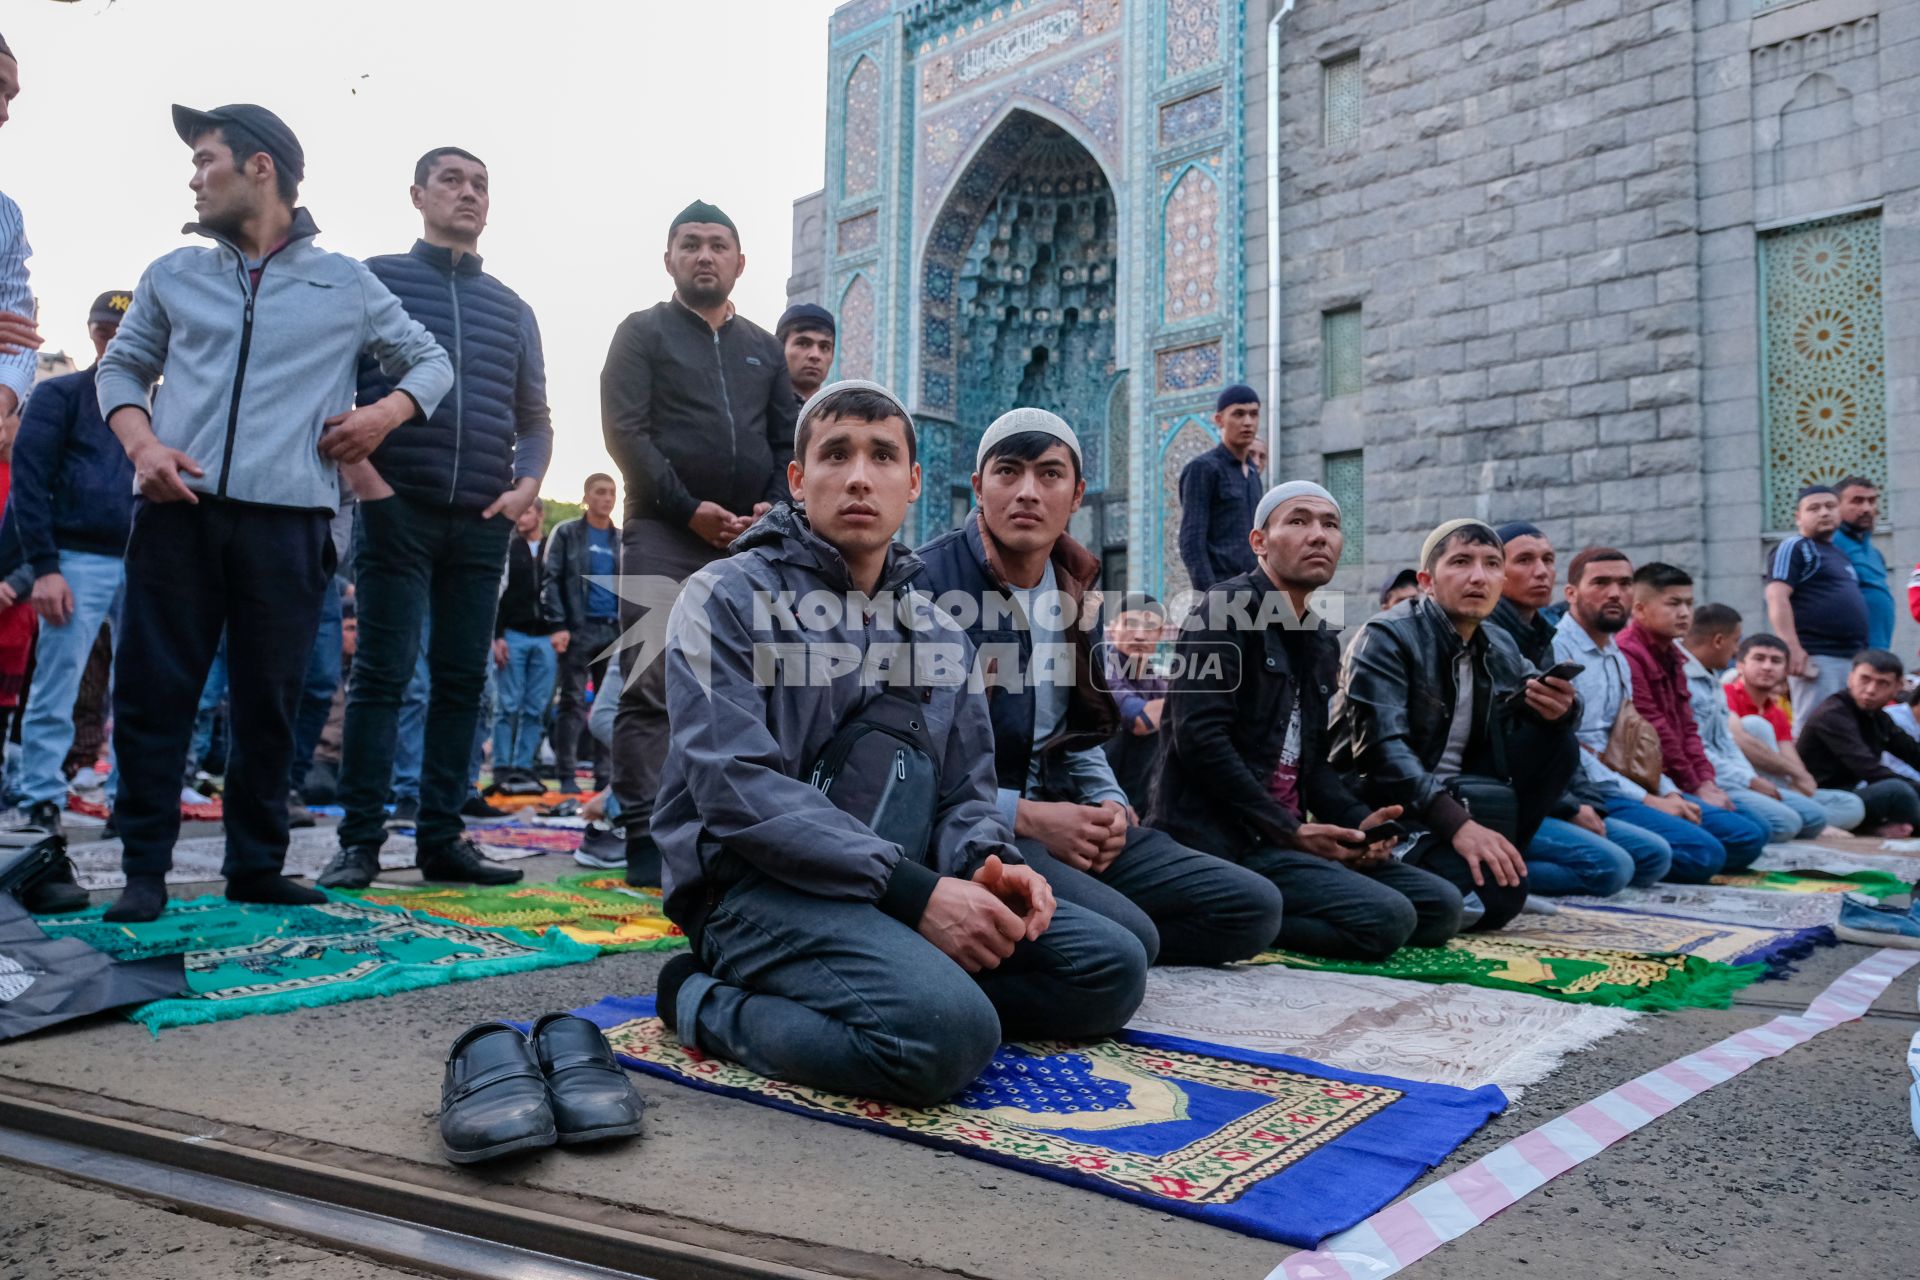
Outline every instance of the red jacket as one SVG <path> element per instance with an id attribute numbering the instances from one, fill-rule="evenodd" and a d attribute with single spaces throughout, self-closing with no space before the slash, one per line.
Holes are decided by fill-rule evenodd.
<path id="1" fill-rule="evenodd" d="M 1652 636 L 1634 623 L 1621 632 L 1616 640 L 1632 671 L 1634 707 L 1658 732 L 1663 758 L 1663 772 L 1686 792 L 1693 793 L 1717 778 L 1699 737 L 1684 668 L 1684 660 L 1675 643 Z"/>

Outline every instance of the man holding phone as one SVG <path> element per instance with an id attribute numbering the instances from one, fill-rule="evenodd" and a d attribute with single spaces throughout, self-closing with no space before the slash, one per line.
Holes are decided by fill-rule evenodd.
<path id="1" fill-rule="evenodd" d="M 1527 893 L 1527 868 L 1522 854 L 1577 768 L 1577 697 L 1566 679 L 1540 675 L 1502 628 L 1483 626 L 1501 598 L 1506 555 L 1497 531 L 1478 519 L 1456 519 L 1440 525 L 1425 539 L 1420 560 L 1421 596 L 1369 620 L 1349 649 L 1333 711 L 1333 765 L 1358 775 L 1360 795 L 1375 805 L 1399 805 L 1426 830 L 1404 857 L 1446 879 L 1467 896 L 1468 929 L 1498 929 L 1520 911 Z"/>
<path id="2" fill-rule="evenodd" d="M 1375 808 L 1358 798 L 1327 760 L 1328 705 L 1339 662 L 1337 631 L 1308 606 L 1311 594 L 1331 581 L 1343 546 L 1340 507 L 1328 490 L 1296 480 L 1270 489 L 1257 506 L 1250 542 L 1258 567 L 1214 585 L 1180 633 L 1174 669 L 1180 673 L 1167 695 L 1161 733 L 1166 737 L 1151 820 L 1184 844 L 1239 863 L 1279 886 L 1285 905 L 1276 945 L 1337 959 L 1382 960 L 1403 945 L 1438 946 L 1458 932 L 1462 916 L 1461 892 L 1441 877 L 1394 858 L 1402 833 L 1399 804 Z"/>

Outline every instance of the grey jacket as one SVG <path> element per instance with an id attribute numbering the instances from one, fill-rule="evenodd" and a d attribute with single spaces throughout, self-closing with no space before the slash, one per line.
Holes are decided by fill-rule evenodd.
<path id="1" fill-rule="evenodd" d="M 131 405 L 150 411 L 160 441 L 193 457 L 205 474 L 183 477 L 189 488 L 209 496 L 282 507 L 335 510 L 339 493 L 335 464 L 317 453 L 323 421 L 354 406 L 358 362 L 363 352 L 376 360 L 419 407 L 416 422 L 431 414 L 454 382 L 448 355 L 362 263 L 313 244 L 318 229 L 305 209 L 299 209 L 287 243 L 264 259 L 258 289 L 249 281 L 248 264 L 231 241 L 195 223 L 183 230 L 212 239 L 213 246 L 180 248 L 149 265 L 136 288 L 131 305 L 98 367 L 97 385 L 102 416 Z M 167 389 L 155 402 L 151 389 L 164 376 Z"/>
<path id="2" fill-rule="evenodd" d="M 822 898 L 869 903 L 915 925 L 940 875 L 968 875 L 993 854 L 1010 864 L 1022 862 L 995 807 L 994 743 L 985 697 L 965 683 L 973 652 L 963 632 L 906 584 L 921 568 L 918 558 L 897 542 L 891 551 L 876 597 L 893 593 L 906 602 L 898 610 L 849 610 L 832 626 L 802 630 L 782 625 L 776 610 L 757 604 L 788 593 L 828 592 L 843 601 L 852 589 L 844 561 L 788 503 L 780 503 L 733 544 L 733 555 L 695 573 L 672 611 L 666 642 L 666 689 L 671 735 L 651 830 L 662 854 L 667 915 L 693 935 L 727 888 L 753 871 Z M 837 730 L 883 690 L 860 670 L 811 679 L 774 658 L 805 646 L 817 662 L 831 645 L 872 658 L 877 646 L 905 644 L 901 613 L 915 619 L 914 643 L 924 672 L 935 655 L 959 678 L 931 684 L 925 719 L 935 751 L 941 794 L 929 849 L 930 868 L 903 860 L 901 850 L 831 803 L 808 777 Z"/>

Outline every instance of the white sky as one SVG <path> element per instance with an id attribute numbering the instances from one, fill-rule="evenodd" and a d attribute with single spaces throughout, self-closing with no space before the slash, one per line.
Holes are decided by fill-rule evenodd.
<path id="1" fill-rule="evenodd" d="M 670 217 L 697 195 L 723 207 L 740 227 L 749 263 L 733 297 L 741 313 L 770 330 L 784 306 L 791 255 L 791 200 L 822 185 L 829 0 L 560 0 L 539 5 L 488 0 L 5 0 L 0 28 L 20 59 L 23 90 L 0 137 L 0 184 L 22 207 L 35 253 L 30 263 L 46 343 L 91 363 L 85 309 L 100 291 L 133 286 L 145 264 L 185 242 L 178 229 L 192 218 L 188 151 L 173 132 L 168 106 L 258 102 L 284 118 L 303 142 L 307 171 L 300 195 L 321 228 L 320 245 L 359 257 L 408 249 L 421 230 L 407 193 L 415 159 L 434 145 L 462 145 L 488 162 L 494 201 L 481 249 L 488 268 L 533 305 L 543 329 L 557 444 L 545 494 L 575 501 L 585 474 L 610 467 L 601 440 L 597 379 L 618 321 L 668 294 L 661 258 Z"/>

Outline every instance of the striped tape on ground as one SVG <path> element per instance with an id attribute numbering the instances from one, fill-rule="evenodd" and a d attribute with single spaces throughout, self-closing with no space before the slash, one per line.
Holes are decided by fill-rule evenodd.
<path id="1" fill-rule="evenodd" d="M 1499 1213 L 1533 1191 L 1631 1133 L 1709 1089 L 1840 1024 L 1860 1018 L 1894 978 L 1920 962 L 1920 951 L 1887 950 L 1877 952 L 1836 979 L 1802 1014 L 1777 1017 L 1636 1078 L 1532 1130 L 1454 1174 L 1394 1203 L 1360 1224 L 1325 1241 L 1319 1250 L 1293 1253 L 1266 1280 L 1374 1280 L 1390 1276 Z M 1915 1123 L 1920 1127 L 1920 1082 L 1915 1085 Z"/>

